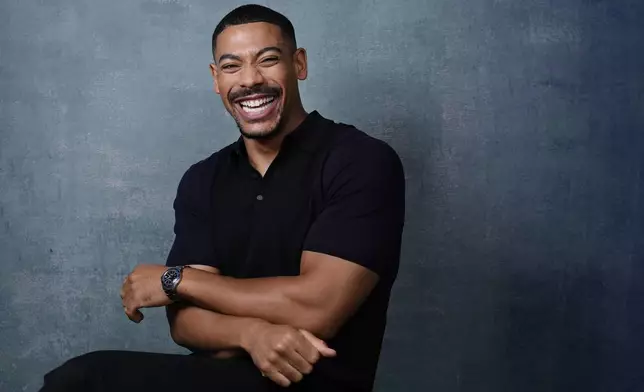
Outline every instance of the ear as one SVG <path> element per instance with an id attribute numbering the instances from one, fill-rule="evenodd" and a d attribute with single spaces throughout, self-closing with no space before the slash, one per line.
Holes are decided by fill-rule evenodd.
<path id="1" fill-rule="evenodd" d="M 220 91 L 218 85 L 217 78 L 218 72 L 217 65 L 213 63 L 210 63 L 209 65 L 212 78 L 213 78 L 214 88 L 215 92 L 220 95 Z"/>
<path id="2" fill-rule="evenodd" d="M 305 80 L 308 74 L 307 55 L 306 50 L 302 48 L 298 48 L 295 52 L 293 56 L 296 73 L 297 78 L 300 80 Z"/>

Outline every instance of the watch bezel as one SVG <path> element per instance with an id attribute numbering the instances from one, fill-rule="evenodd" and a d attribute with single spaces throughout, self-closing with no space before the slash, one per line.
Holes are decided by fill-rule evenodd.
<path id="1" fill-rule="evenodd" d="M 178 286 L 182 279 L 183 271 L 187 266 L 174 266 L 169 268 L 161 275 L 161 282 L 162 288 L 167 296 L 172 300 L 175 301 L 177 300 L 177 295 L 176 290 Z M 169 281 L 169 276 L 172 272 L 176 273 L 176 276 Z"/>

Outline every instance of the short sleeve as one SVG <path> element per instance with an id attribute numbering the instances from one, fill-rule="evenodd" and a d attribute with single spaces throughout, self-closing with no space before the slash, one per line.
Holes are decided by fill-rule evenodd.
<path id="1" fill-rule="evenodd" d="M 217 263 L 214 256 L 214 249 L 212 243 L 213 229 L 210 200 L 210 180 L 212 176 L 207 175 L 209 165 L 203 161 L 190 167 L 181 178 L 173 205 L 175 214 L 175 221 L 174 228 L 175 238 L 166 261 L 166 266 L 174 266 L 190 264 L 199 264 L 217 267 Z"/>
<path id="2" fill-rule="evenodd" d="M 391 278 L 397 273 L 398 268 L 405 211 L 405 183 L 402 163 L 393 149 L 382 141 L 365 136 L 365 140 L 358 143 L 348 143 L 331 151 L 323 170 L 322 181 L 326 197 L 325 205 L 308 232 L 304 245 L 304 250 L 327 254 L 359 264 L 377 273 L 382 279 Z"/>

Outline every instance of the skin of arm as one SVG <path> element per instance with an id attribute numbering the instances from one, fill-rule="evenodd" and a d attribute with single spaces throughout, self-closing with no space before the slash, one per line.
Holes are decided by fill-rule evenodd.
<path id="1" fill-rule="evenodd" d="M 356 311 L 376 285 L 379 279 L 378 275 L 365 267 L 340 258 L 320 253 L 306 251 L 302 254 L 300 275 L 292 276 L 246 279 L 237 279 L 211 273 L 198 269 L 184 269 L 184 277 L 177 291 L 180 297 L 202 309 L 240 318 L 223 319 L 194 310 L 186 312 L 185 321 L 190 317 L 211 317 L 214 322 L 226 323 L 226 329 L 232 336 L 226 336 L 225 341 L 239 344 L 241 338 L 235 334 L 246 329 L 259 319 L 272 323 L 289 325 L 293 327 L 306 330 L 323 339 L 331 339 L 348 318 Z M 176 333 L 179 341 L 187 340 L 183 334 L 185 320 L 175 318 Z M 205 335 L 205 331 L 193 326 L 191 333 L 194 338 Z M 212 337 L 209 346 L 215 347 L 224 342 Z"/>
<path id="2" fill-rule="evenodd" d="M 231 316 L 200 308 L 191 304 L 178 302 L 167 306 L 166 313 L 170 327 L 172 339 L 178 344 L 192 351 L 203 351 L 212 352 L 215 357 L 222 358 L 229 357 L 241 354 L 246 345 L 246 339 L 247 333 L 263 321 L 255 318 Z M 197 265 L 189 265 L 195 269 L 216 275 L 220 275 L 218 269 L 209 266 Z"/>

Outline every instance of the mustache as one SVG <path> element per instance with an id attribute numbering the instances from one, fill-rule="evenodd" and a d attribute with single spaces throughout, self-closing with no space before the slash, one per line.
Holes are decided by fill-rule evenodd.
<path id="1" fill-rule="evenodd" d="M 229 92 L 228 100 L 232 102 L 238 99 L 253 95 L 258 94 L 272 95 L 277 96 L 281 94 L 281 88 L 267 85 L 257 85 L 250 88 L 245 88 Z"/>

